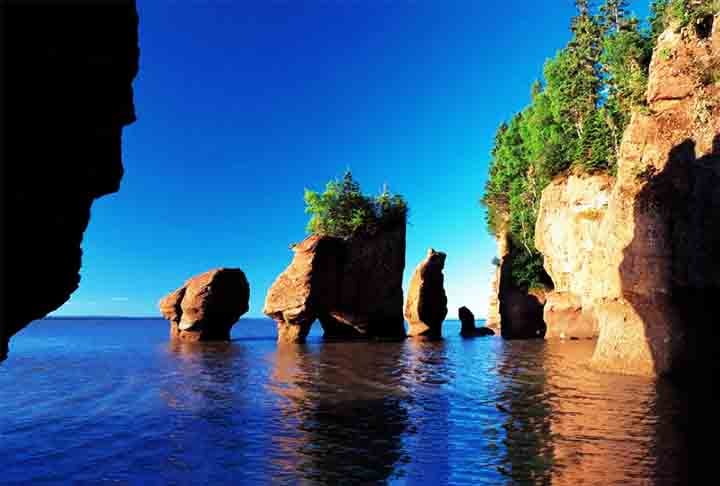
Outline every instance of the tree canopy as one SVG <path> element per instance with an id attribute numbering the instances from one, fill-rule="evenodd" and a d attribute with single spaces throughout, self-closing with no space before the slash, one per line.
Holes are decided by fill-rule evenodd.
<path id="1" fill-rule="evenodd" d="M 341 180 L 331 180 L 327 184 L 324 192 L 320 193 L 306 189 L 304 196 L 306 211 L 311 217 L 307 227 L 308 232 L 315 234 L 348 239 L 358 236 L 372 236 L 380 231 L 395 228 L 406 223 L 408 207 L 402 196 L 390 193 L 386 185 L 378 196 L 370 196 L 362 193 L 359 184 L 352 178 L 352 174 L 348 169 Z"/>
<path id="2" fill-rule="evenodd" d="M 513 278 L 520 286 L 533 287 L 542 283 L 542 258 L 534 245 L 534 229 L 542 191 L 553 178 L 563 174 L 605 172 L 613 175 L 622 134 L 633 111 L 643 107 L 652 49 L 660 32 L 674 22 L 680 25 L 694 22 L 709 9 L 716 13 L 720 0 L 656 0 L 652 3 L 648 29 L 641 27 L 640 21 L 629 13 L 626 0 L 606 0 L 597 8 L 593 8 L 588 0 L 576 0 L 577 14 L 570 22 L 571 40 L 544 64 L 543 78 L 532 85 L 530 104 L 498 128 L 492 153 L 488 179 L 482 201 L 487 208 L 487 226 L 494 235 L 506 230 L 513 255 L 511 263 Z"/>

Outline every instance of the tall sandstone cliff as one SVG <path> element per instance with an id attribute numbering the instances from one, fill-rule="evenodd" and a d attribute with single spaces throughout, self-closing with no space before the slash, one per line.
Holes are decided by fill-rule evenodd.
<path id="1" fill-rule="evenodd" d="M 636 112 L 625 132 L 620 149 L 616 181 L 602 176 L 557 180 L 544 190 L 536 230 L 536 246 L 544 255 L 546 268 L 559 294 L 570 301 L 564 308 L 573 307 L 598 329 L 598 341 L 591 363 L 601 370 L 633 374 L 654 375 L 698 369 L 699 345 L 713 340 L 713 304 L 720 291 L 720 24 L 717 15 L 706 33 L 690 27 L 679 30 L 670 28 L 660 36 L 651 61 L 647 94 L 648 109 Z"/>
<path id="2" fill-rule="evenodd" d="M 79 284 L 83 234 L 89 222 L 91 205 L 95 199 L 118 190 L 123 171 L 121 156 L 121 129 L 135 120 L 132 83 L 138 69 L 138 18 L 134 0 L 113 0 L 94 5 L 89 2 L 45 2 L 12 0 L 3 6 L 6 52 L 4 69 L 6 102 L 5 109 L 6 118 L 4 173 L 4 269 L 3 317 L 0 321 L 0 360 L 6 355 L 9 338 L 33 320 L 40 318 L 64 304 Z"/>

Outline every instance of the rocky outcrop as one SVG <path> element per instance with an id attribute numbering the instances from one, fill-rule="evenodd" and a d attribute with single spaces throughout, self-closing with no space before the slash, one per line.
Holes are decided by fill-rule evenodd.
<path id="1" fill-rule="evenodd" d="M 569 181 L 555 181 L 543 194 L 541 214 L 536 231 L 537 245 L 545 255 L 545 263 L 557 289 L 573 294 L 572 305 L 591 311 L 597 320 L 599 336 L 592 362 L 595 367 L 608 371 L 648 375 L 688 371 L 698 353 L 696 347 L 713 339 L 711 302 L 720 292 L 720 188 L 720 85 L 717 81 L 720 63 L 720 24 L 717 17 L 702 24 L 709 27 L 701 36 L 692 26 L 679 31 L 670 28 L 660 36 L 651 62 L 647 95 L 648 109 L 634 113 L 624 135 L 619 153 L 617 178 L 601 211 L 592 210 L 604 199 L 605 189 L 597 189 L 599 199 L 585 198 L 593 182 L 581 181 L 587 189 L 572 190 Z M 584 225 L 572 209 L 573 201 L 590 202 L 593 224 Z"/>
<path id="2" fill-rule="evenodd" d="M 518 285 L 513 281 L 511 268 L 513 256 L 518 250 L 513 247 L 505 231 L 501 230 L 497 236 L 498 254 L 496 275 L 493 280 L 487 324 L 488 328 L 501 335 L 504 339 L 518 339 L 541 338 L 545 335 L 546 327 L 543 317 L 543 311 L 546 291 L 542 289 L 528 289 Z"/>
<path id="3" fill-rule="evenodd" d="M 404 338 L 402 279 L 405 257 L 405 226 L 391 230 L 387 230 L 370 237 L 359 237 L 349 240 L 313 235 L 293 247 L 294 257 L 291 263 L 274 282 L 267 294 L 263 312 L 277 322 L 279 342 L 304 342 L 312 324 L 316 319 L 320 320 L 326 338 L 346 339 L 351 338 Z"/>
<path id="4" fill-rule="evenodd" d="M 597 320 L 591 307 L 583 307 L 581 300 L 577 295 L 567 292 L 553 291 L 547 294 L 543 312 L 543 318 L 547 327 L 545 338 L 550 339 L 556 338 L 565 339 L 587 339 L 598 338 L 598 325 Z"/>
<path id="5" fill-rule="evenodd" d="M 475 317 L 471 310 L 464 306 L 458 309 L 458 317 L 461 322 L 461 329 L 460 333 L 463 338 L 493 335 L 496 333 L 492 329 L 485 327 L 477 328 L 475 325 Z"/>
<path id="6" fill-rule="evenodd" d="M 605 244 L 600 224 L 606 213 L 614 179 L 608 175 L 576 176 L 554 180 L 543 192 L 535 230 L 535 247 L 544 255 L 544 268 L 552 280 L 555 289 L 547 297 L 547 302 L 544 308 L 544 320 L 547 326 L 546 338 L 592 338 L 598 336 L 598 325 L 592 309 L 592 286 L 600 284 L 591 271 L 591 258 L 598 245 Z"/>
<path id="7" fill-rule="evenodd" d="M 495 267 L 491 281 L 491 289 L 489 297 L 487 317 L 486 322 L 486 326 L 498 333 L 500 332 L 501 323 L 500 308 L 500 286 L 502 267 L 502 263 L 508 252 L 507 246 L 507 237 L 502 229 L 497 238 L 498 255 L 493 261 Z"/>
<path id="8" fill-rule="evenodd" d="M 132 82 L 138 70 L 138 20 L 134 0 L 115 0 L 109 4 L 95 5 L 86 2 L 64 5 L 47 2 L 12 2 L 3 8 L 6 52 L 4 69 L 6 130 L 4 138 L 5 269 L 4 317 L 0 322 L 0 360 L 5 356 L 9 338 L 33 320 L 42 317 L 61 306 L 78 286 L 81 260 L 81 244 L 94 199 L 117 191 L 122 177 L 121 142 L 122 127 L 135 121 Z"/>
<path id="9" fill-rule="evenodd" d="M 410 282 L 407 299 L 405 305 L 404 315 L 409 325 L 408 336 L 422 336 L 438 338 L 442 335 L 441 328 L 447 314 L 447 298 L 444 288 L 444 277 L 443 272 L 446 254 L 430 248 L 425 258 L 417 267 Z"/>
<path id="10" fill-rule="evenodd" d="M 249 308 L 249 285 L 244 273 L 240 269 L 220 268 L 203 273 L 187 280 L 184 285 L 166 296 L 158 303 L 162 314 L 170 323 L 171 338 L 185 341 L 205 341 L 230 340 L 230 329 Z"/>

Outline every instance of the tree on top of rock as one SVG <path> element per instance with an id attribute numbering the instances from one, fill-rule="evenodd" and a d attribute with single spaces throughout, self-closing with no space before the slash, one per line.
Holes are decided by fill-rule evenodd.
<path id="1" fill-rule="evenodd" d="M 376 197 L 369 196 L 362 193 L 359 184 L 354 180 L 349 169 L 344 175 L 342 180 L 332 180 L 328 182 L 323 193 L 306 189 L 304 197 L 307 213 L 312 215 L 307 227 L 307 231 L 314 234 L 349 239 L 356 236 L 371 236 L 385 229 L 392 229 L 406 223 L 408 208 L 402 196 L 390 193 L 387 187 Z"/>

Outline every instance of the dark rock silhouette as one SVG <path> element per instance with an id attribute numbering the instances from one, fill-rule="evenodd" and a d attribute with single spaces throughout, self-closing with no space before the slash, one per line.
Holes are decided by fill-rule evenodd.
<path id="1" fill-rule="evenodd" d="M 205 341 L 230 340 L 230 329 L 249 308 L 249 285 L 244 273 L 239 269 L 226 268 L 212 270 L 191 278 L 181 287 L 164 297 L 158 304 L 164 317 L 171 322 L 171 337 L 185 341 Z"/>
<path id="2" fill-rule="evenodd" d="M 461 322 L 461 329 L 460 333 L 462 337 L 477 337 L 495 335 L 495 332 L 491 329 L 487 327 L 483 327 L 477 328 L 475 325 L 475 318 L 473 313 L 467 307 L 463 306 L 458 309 L 458 317 Z"/>
<path id="3" fill-rule="evenodd" d="M 316 319 L 320 320 L 326 338 L 339 339 L 372 338 L 396 339 L 405 337 L 403 313 L 402 279 L 405 257 L 405 224 L 398 228 L 381 232 L 371 237 L 359 237 L 349 240 L 313 235 L 293 247 L 294 255 L 293 261 L 275 281 L 268 291 L 263 312 L 277 322 L 279 342 L 304 342 L 312 324 Z"/>
<path id="4" fill-rule="evenodd" d="M 114 0 L 95 5 L 85 2 L 12 2 L 3 6 L 6 49 L 4 74 L 6 83 L 5 182 L 4 204 L 5 268 L 4 316 L 0 324 L 0 360 L 5 356 L 9 339 L 32 320 L 40 318 L 61 306 L 78 287 L 83 233 L 88 224 L 93 200 L 118 190 L 123 171 L 121 156 L 121 129 L 135 120 L 132 83 L 138 69 L 138 18 L 134 0 Z"/>
<path id="5" fill-rule="evenodd" d="M 447 315 L 447 298 L 444 288 L 444 278 L 443 271 L 446 254 L 430 248 L 427 253 L 426 257 L 417 267 L 411 280 L 404 311 L 404 315 L 409 325 L 408 336 L 423 336 L 440 339 L 442 323 Z"/>

